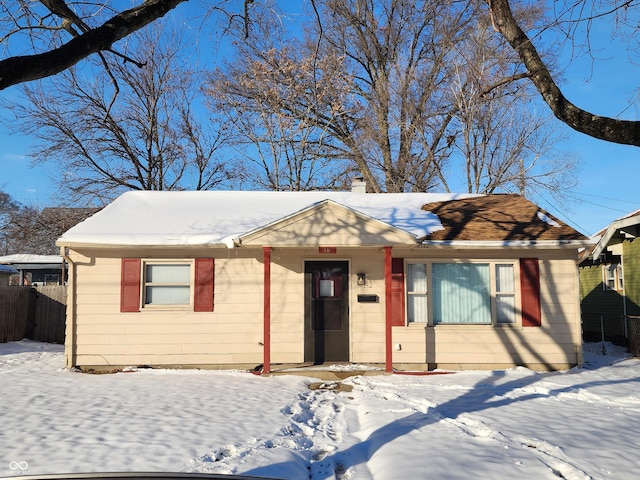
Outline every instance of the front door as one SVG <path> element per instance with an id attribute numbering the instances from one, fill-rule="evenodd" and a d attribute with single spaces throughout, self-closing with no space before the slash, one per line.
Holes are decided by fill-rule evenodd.
<path id="1" fill-rule="evenodd" d="M 318 364 L 328 362 L 349 362 L 348 282 L 348 261 L 306 261 L 305 269 L 305 362 L 312 362 Z"/>

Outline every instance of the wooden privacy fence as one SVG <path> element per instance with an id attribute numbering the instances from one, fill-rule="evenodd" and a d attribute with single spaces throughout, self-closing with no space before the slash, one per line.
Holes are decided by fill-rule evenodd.
<path id="1" fill-rule="evenodd" d="M 51 343 L 64 343 L 64 339 L 66 312 L 66 302 L 67 286 L 42 286 L 34 287 L 0 286 L 0 343 L 11 341 L 18 341 L 24 338 Z"/>

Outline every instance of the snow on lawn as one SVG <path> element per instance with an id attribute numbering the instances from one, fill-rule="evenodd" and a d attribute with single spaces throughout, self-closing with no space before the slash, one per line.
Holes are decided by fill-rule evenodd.
<path id="1" fill-rule="evenodd" d="M 432 376 L 385 375 L 351 377 L 343 383 L 353 386 L 353 391 L 309 390 L 312 377 L 288 376 L 260 377 L 240 371 L 146 370 L 108 375 L 83 374 L 65 371 L 62 346 L 24 341 L 0 344 L 0 477 L 27 474 L 108 471 L 157 471 L 231 473 L 290 479 L 505 478 L 626 479 L 638 477 L 640 437 L 640 360 L 625 358 L 618 348 L 608 345 L 604 356 L 600 345 L 587 345 L 586 367 L 565 372 L 536 373 L 522 367 L 503 371 L 474 371 Z"/>

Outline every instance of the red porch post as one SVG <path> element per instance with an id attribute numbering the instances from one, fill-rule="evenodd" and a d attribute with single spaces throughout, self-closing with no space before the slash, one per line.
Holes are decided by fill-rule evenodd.
<path id="1" fill-rule="evenodd" d="M 392 246 L 384 246 L 384 267 L 385 289 L 385 372 L 391 373 L 393 369 L 392 362 Z"/>
<path id="2" fill-rule="evenodd" d="M 264 263 L 264 305 L 263 309 L 264 327 L 263 337 L 264 347 L 263 373 L 270 373 L 270 322 L 271 318 L 270 299 L 271 285 L 270 281 L 271 263 L 271 255 L 272 247 L 263 247 Z"/>

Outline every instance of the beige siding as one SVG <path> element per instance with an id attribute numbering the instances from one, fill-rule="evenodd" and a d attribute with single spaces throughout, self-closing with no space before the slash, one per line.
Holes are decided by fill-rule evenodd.
<path id="1" fill-rule="evenodd" d="M 132 365 L 217 365 L 251 367 L 263 362 L 263 253 L 261 248 L 241 247 L 233 250 L 219 249 L 191 251 L 181 258 L 171 251 L 125 252 L 127 256 L 174 259 L 215 256 L 215 304 L 213 313 L 195 313 L 187 309 L 145 309 L 138 313 L 120 313 L 120 255 L 113 251 L 84 251 L 84 256 L 72 251 L 75 308 L 69 308 L 68 331 L 68 354 L 73 356 L 72 364 L 81 366 Z M 429 367 L 459 368 L 502 367 L 523 364 L 538 368 L 560 368 L 579 362 L 579 316 L 575 253 L 569 250 L 559 251 L 496 250 L 477 252 L 456 251 L 456 260 L 464 261 L 506 258 L 517 261 L 518 257 L 536 257 L 540 259 L 542 326 L 522 328 L 520 324 L 505 326 L 412 325 L 393 328 L 392 339 L 394 365 L 421 369 Z M 271 279 L 271 361 L 275 364 L 302 363 L 304 358 L 304 261 L 309 260 L 344 260 L 349 262 L 350 279 L 349 286 L 350 362 L 385 364 L 385 312 L 384 251 L 378 247 L 361 248 L 339 246 L 335 255 L 319 255 L 317 247 L 299 248 L 275 247 L 272 252 Z M 413 248 L 394 248 L 393 256 L 406 258 L 447 259 L 452 252 L 441 249 Z M 378 303 L 358 303 L 357 294 L 378 295 Z M 366 273 L 367 283 L 363 287 L 356 284 L 357 272 Z"/>
<path id="2" fill-rule="evenodd" d="M 560 259 L 557 252 L 532 254 L 528 251 L 526 255 L 514 250 L 512 259 L 519 257 L 539 257 L 542 327 L 523 327 L 519 324 L 499 326 L 443 325 L 428 327 L 413 325 L 393 328 L 394 362 L 409 364 L 427 361 L 433 367 L 490 367 L 520 364 L 542 369 L 563 368 L 580 362 L 580 329 L 578 300 L 577 269 L 573 253 L 565 251 L 565 259 Z M 478 260 L 496 258 L 495 254 L 484 253 Z M 399 342 L 401 347 L 399 351 L 395 349 Z M 462 259 L 471 257 L 460 255 Z"/>
<path id="3" fill-rule="evenodd" d="M 263 358 L 262 309 L 262 262 L 250 256 L 228 258 L 225 250 L 224 258 L 215 258 L 215 304 L 213 313 L 195 313 L 190 309 L 166 309 L 149 308 L 137 313 L 120 313 L 120 257 L 106 256 L 111 252 L 100 252 L 88 257 L 73 256 L 76 282 L 75 289 L 75 364 L 79 365 L 202 364 L 260 364 Z M 193 256 L 212 256 L 212 251 L 196 252 Z M 181 258 L 164 254 L 160 258 Z"/>
<path id="4" fill-rule="evenodd" d="M 383 363 L 385 359 L 385 294 L 384 271 L 384 251 L 380 248 L 354 253 L 351 262 L 351 339 L 351 355 L 353 363 Z M 357 294 L 378 295 L 378 303 L 357 303 Z M 356 282 L 356 275 L 359 271 L 367 274 L 367 281 L 365 286 L 358 286 Z"/>

